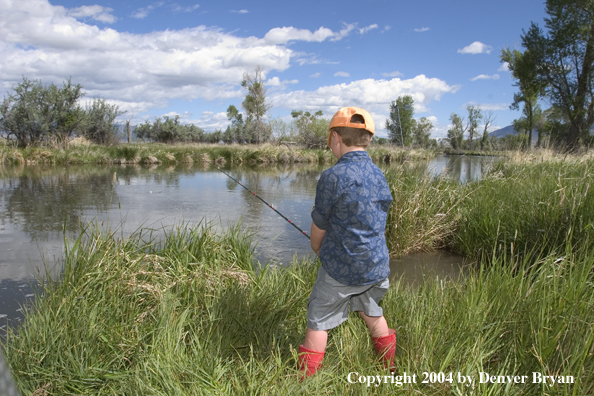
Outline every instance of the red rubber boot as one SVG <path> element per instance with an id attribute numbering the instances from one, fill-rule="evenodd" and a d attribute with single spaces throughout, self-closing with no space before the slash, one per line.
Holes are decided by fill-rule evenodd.
<path id="1" fill-rule="evenodd" d="M 385 366 L 390 369 L 394 368 L 394 360 L 396 344 L 396 331 L 393 329 L 389 329 L 389 335 L 382 337 L 372 337 L 373 342 L 375 346 L 376 352 L 381 356 L 381 360 L 385 362 Z"/>
<path id="2" fill-rule="evenodd" d="M 304 373 L 308 377 L 314 375 L 321 366 L 322 362 L 325 352 L 317 352 L 306 348 L 301 345 L 299 347 L 299 367 Z"/>

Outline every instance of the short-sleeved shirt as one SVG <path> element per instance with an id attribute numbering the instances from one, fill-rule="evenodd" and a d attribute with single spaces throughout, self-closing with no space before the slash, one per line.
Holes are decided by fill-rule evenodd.
<path id="1" fill-rule="evenodd" d="M 311 215 L 314 224 L 319 228 L 326 231 L 319 252 L 319 257 L 323 267 L 332 278 L 343 284 L 352 286 L 376 283 L 388 277 L 389 273 L 389 254 L 385 239 L 385 229 L 387 212 L 392 200 L 389 187 L 383 174 L 365 151 L 352 151 L 343 155 L 335 165 L 322 173 L 317 185 L 315 203 Z"/>

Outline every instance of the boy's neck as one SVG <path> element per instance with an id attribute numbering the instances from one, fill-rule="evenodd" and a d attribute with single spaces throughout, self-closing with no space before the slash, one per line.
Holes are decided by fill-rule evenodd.
<path id="1" fill-rule="evenodd" d="M 339 145 L 339 149 L 337 153 L 336 154 L 337 159 L 340 159 L 344 154 L 355 151 L 366 151 L 365 148 L 357 146 L 347 146 L 343 144 L 345 143 L 340 142 Z"/>

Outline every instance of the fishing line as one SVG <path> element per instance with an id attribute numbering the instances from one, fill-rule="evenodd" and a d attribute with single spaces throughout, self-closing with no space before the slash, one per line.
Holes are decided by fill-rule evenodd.
<path id="1" fill-rule="evenodd" d="M 311 239 L 309 235 L 299 227 L 270 204 L 263 199 L 257 194 L 250 190 L 239 181 L 215 165 L 218 170 L 230 178 L 254 196 L 260 200 L 270 208 L 273 210 L 305 236 L 309 239 Z M 206 162 L 213 163 L 210 161 L 206 160 Z"/>

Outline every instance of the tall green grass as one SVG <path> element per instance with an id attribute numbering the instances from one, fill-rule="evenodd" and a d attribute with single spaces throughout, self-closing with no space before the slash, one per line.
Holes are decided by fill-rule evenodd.
<path id="1" fill-rule="evenodd" d="M 523 163 L 500 161 L 486 173 L 483 179 L 465 184 L 456 183 L 443 176 L 436 179 L 426 171 L 419 171 L 407 163 L 389 168 L 385 174 L 394 199 L 388 214 L 386 233 L 387 244 L 392 255 L 397 256 L 414 251 L 422 251 L 445 248 L 474 259 L 503 255 L 523 255 L 531 251 L 547 254 L 557 251 L 568 243 L 575 247 L 585 245 L 594 249 L 594 162 L 590 158 L 573 158 L 565 161 L 553 160 Z"/>
<path id="2" fill-rule="evenodd" d="M 446 247 L 448 239 L 456 229 L 458 221 L 458 210 L 463 201 L 464 197 L 459 184 L 444 176 L 436 179 L 426 172 L 420 171 L 409 163 L 389 168 L 385 173 L 393 198 L 388 214 L 386 225 L 386 240 L 391 257 L 400 256 L 417 251 L 428 251 Z"/>
<path id="3" fill-rule="evenodd" d="M 591 245 L 594 240 L 594 179 L 593 161 L 570 160 L 561 162 L 553 161 L 520 165 L 512 163 L 500 163 L 482 180 L 468 184 L 461 189 L 467 196 L 460 208 L 459 215 L 459 223 L 451 242 L 451 248 L 459 253 L 473 257 L 496 254 L 504 250 L 508 254 L 534 250 L 546 253 L 554 251 L 570 243 L 574 246 Z"/>
<path id="4" fill-rule="evenodd" d="M 404 393 L 430 395 L 538 395 L 543 394 L 582 395 L 594 392 L 594 297 L 591 252 L 568 250 L 562 254 L 532 257 L 519 261 L 502 257 L 482 265 L 454 283 L 429 278 L 417 288 L 398 281 L 394 282 L 382 303 L 388 323 L 398 330 L 397 373 L 417 374 L 417 383 L 399 387 L 389 384 L 368 388 L 363 384 L 347 382 L 347 374 L 388 375 L 376 357 L 364 324 L 354 313 L 348 322 L 331 331 L 323 369 L 314 377 L 300 383 L 296 368 L 296 351 L 305 331 L 307 299 L 316 276 L 317 262 L 295 260 L 290 267 L 255 270 L 250 236 L 234 226 L 217 235 L 209 224 L 187 225 L 172 228 L 160 241 L 147 229 L 126 237 L 91 226 L 78 240 L 69 243 L 61 279 L 48 279 L 35 306 L 26 310 L 24 325 L 9 333 L 3 345 L 8 361 L 24 395 L 221 395 L 352 394 L 356 395 Z M 449 383 L 421 384 L 423 371 L 467 374 L 477 380 L 480 370 L 495 375 L 572 375 L 577 383 L 552 387 L 529 383 L 524 385 L 476 384 L 474 388 Z"/>

